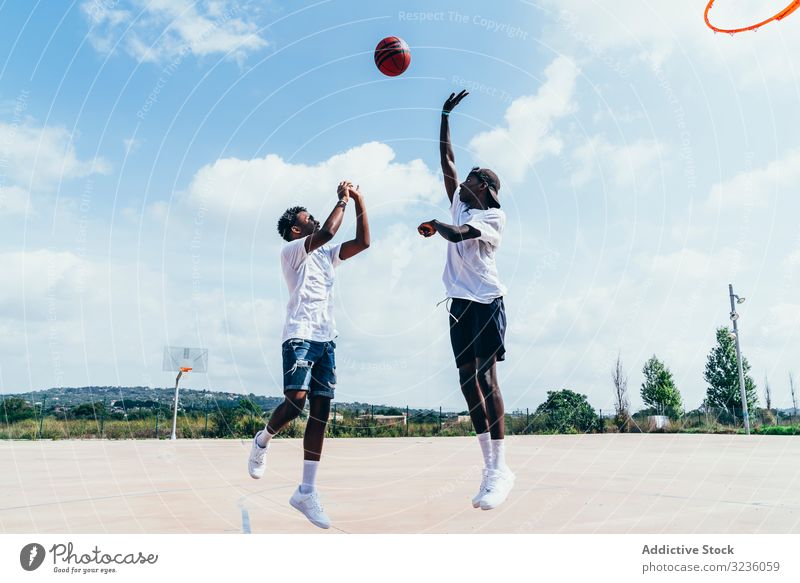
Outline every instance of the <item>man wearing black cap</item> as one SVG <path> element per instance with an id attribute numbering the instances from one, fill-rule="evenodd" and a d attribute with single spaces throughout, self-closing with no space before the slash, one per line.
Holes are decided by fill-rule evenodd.
<path id="1" fill-rule="evenodd" d="M 504 406 L 496 376 L 496 362 L 505 359 L 504 337 L 506 322 L 503 300 L 506 290 L 499 279 L 494 256 L 500 243 L 506 219 L 498 198 L 500 180 L 492 170 L 478 167 L 472 168 L 463 183 L 458 183 L 448 121 L 450 112 L 469 92 L 461 91 L 458 95 L 452 94 L 443 105 L 440 134 L 440 154 L 445 186 L 451 205 L 452 225 L 434 219 L 420 224 L 417 231 L 427 238 L 438 233 L 449 242 L 443 280 L 451 304 L 449 308 L 450 335 L 462 392 L 468 404 L 470 416 L 482 450 L 485 465 L 479 493 L 472 499 L 473 506 L 488 510 L 503 503 L 513 486 L 514 475 L 505 463 L 504 436 Z"/>

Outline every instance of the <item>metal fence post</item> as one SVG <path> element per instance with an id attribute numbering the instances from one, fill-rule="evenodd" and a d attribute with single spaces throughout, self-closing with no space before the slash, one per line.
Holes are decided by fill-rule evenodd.
<path id="1" fill-rule="evenodd" d="M 44 394 L 43 397 L 40 414 L 41 414 L 40 418 L 39 439 L 41 439 L 43 434 L 43 428 L 44 414 L 46 402 L 46 394 Z"/>
<path id="2" fill-rule="evenodd" d="M 209 409 L 209 403 L 208 394 L 206 394 L 205 411 L 205 416 L 204 437 L 207 437 L 208 433 L 208 429 Z"/>
<path id="3" fill-rule="evenodd" d="M 100 434 L 101 438 L 104 437 L 104 427 L 105 413 L 107 408 L 106 401 L 107 397 L 105 396 L 104 396 L 103 403 L 103 409 L 101 410 L 100 427 Z"/>

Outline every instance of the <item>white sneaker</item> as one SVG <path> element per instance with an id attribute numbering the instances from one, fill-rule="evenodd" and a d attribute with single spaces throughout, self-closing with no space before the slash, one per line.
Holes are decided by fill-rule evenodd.
<path id="1" fill-rule="evenodd" d="M 508 469 L 504 471 L 498 470 L 489 470 L 487 481 L 487 492 L 481 499 L 480 504 L 481 510 L 488 510 L 493 509 L 502 504 L 506 499 L 514 484 L 515 477 L 513 473 Z"/>
<path id="2" fill-rule="evenodd" d="M 265 457 L 268 447 L 259 447 L 257 440 L 262 431 L 259 431 L 254 438 L 252 443 L 251 450 L 248 462 L 248 470 L 251 477 L 255 479 L 259 479 L 264 475 L 265 469 Z"/>
<path id="3" fill-rule="evenodd" d="M 487 487 L 489 470 L 485 468 L 482 471 L 482 478 L 479 489 L 478 493 L 472 498 L 472 504 L 473 508 L 479 508 L 481 505 L 481 500 L 486 493 L 488 492 Z"/>
<path id="4" fill-rule="evenodd" d="M 318 494 L 316 490 L 308 494 L 304 494 L 300 492 L 299 486 L 290 499 L 290 505 L 304 514 L 312 524 L 321 528 L 326 529 L 330 528 L 330 519 L 325 513 L 321 505 Z"/>

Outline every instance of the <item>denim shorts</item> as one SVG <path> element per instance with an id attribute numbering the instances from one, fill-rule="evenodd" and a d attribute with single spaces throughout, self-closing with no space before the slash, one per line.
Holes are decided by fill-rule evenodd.
<path id="1" fill-rule="evenodd" d="M 320 342 L 295 338 L 286 340 L 282 345 L 283 375 L 284 392 L 293 391 L 308 391 L 310 397 L 318 397 L 333 398 L 336 385 L 335 346 L 334 341 Z"/>

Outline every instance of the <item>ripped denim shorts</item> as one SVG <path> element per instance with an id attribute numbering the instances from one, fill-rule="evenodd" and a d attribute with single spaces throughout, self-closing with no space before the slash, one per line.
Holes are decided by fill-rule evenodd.
<path id="1" fill-rule="evenodd" d="M 287 339 L 282 345 L 283 375 L 284 392 L 293 391 L 308 391 L 310 397 L 318 397 L 333 398 L 336 385 L 335 346 L 334 341 L 320 342 L 295 338 Z"/>

